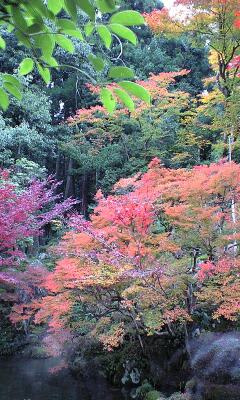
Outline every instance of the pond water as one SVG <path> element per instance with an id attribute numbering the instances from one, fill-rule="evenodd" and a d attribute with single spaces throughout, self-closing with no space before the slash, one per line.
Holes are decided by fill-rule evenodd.
<path id="1" fill-rule="evenodd" d="M 52 359 L 42 359 L 38 360 L 30 359 L 31 360 L 14 358 L 12 359 L 0 360 L 0 400 L 123 400 L 124 398 L 120 390 L 112 388 L 104 379 L 100 377 L 78 380 L 73 378 L 68 370 L 63 370 L 55 375 L 48 370 L 56 365 L 56 360 Z"/>

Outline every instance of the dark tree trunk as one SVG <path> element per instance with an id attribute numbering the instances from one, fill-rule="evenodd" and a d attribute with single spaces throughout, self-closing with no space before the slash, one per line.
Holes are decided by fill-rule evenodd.
<path id="1" fill-rule="evenodd" d="M 84 216 L 86 217 L 87 215 L 88 202 L 87 197 L 87 174 L 88 173 L 84 172 L 82 178 L 82 186 L 81 184 L 82 190 L 81 196 L 82 202 L 82 210 L 81 210 Z"/>
<path id="2" fill-rule="evenodd" d="M 72 172 L 73 164 L 73 160 L 70 158 L 68 162 L 67 172 L 66 187 L 65 185 L 64 199 L 65 199 L 73 195 L 73 179 Z"/>

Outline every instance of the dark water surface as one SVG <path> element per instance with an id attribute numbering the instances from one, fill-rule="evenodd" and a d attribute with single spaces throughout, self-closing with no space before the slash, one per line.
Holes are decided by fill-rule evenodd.
<path id="1" fill-rule="evenodd" d="M 92 378 L 79 380 L 75 380 L 71 375 L 68 370 L 63 370 L 56 374 L 49 373 L 49 368 L 56 366 L 56 360 L 50 359 L 31 360 L 14 358 L 12 359 L 0 360 L 0 400 L 124 400 L 120 390 L 114 389 L 101 377 Z"/>

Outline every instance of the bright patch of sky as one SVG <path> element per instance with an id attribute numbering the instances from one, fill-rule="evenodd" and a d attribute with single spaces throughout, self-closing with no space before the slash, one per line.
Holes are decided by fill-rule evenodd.
<path id="1" fill-rule="evenodd" d="M 174 0 L 163 0 L 164 5 L 168 8 L 172 7 L 172 6 L 174 2 Z"/>
<path id="2" fill-rule="evenodd" d="M 178 6 L 174 6 L 175 0 L 162 0 L 164 4 L 164 6 L 168 8 L 170 11 L 170 15 L 180 21 L 186 20 L 185 19 L 186 17 L 190 15 L 186 8 L 186 7 L 180 5 Z"/>

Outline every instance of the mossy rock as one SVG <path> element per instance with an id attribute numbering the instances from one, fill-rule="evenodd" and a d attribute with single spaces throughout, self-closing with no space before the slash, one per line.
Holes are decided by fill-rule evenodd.
<path id="1" fill-rule="evenodd" d="M 141 375 L 141 379 L 144 379 L 146 376 L 147 363 L 146 359 L 142 355 L 141 350 L 138 345 L 134 346 L 128 344 L 113 352 L 104 352 L 98 359 L 100 367 L 104 372 L 110 382 L 114 385 L 121 385 L 122 379 L 125 373 L 126 369 L 126 363 L 130 361 L 132 365 L 129 371 L 129 376 L 130 378 L 127 383 L 128 384 L 132 385 L 133 382 L 130 376 L 132 370 L 138 370 Z M 134 382 L 137 384 L 139 382 Z"/>
<path id="2" fill-rule="evenodd" d="M 137 388 L 136 391 L 136 397 L 140 399 L 144 399 L 146 397 L 147 393 L 153 390 L 153 388 L 151 384 L 146 380 L 142 383 L 142 385 Z"/>
<path id="3" fill-rule="evenodd" d="M 146 400 L 166 400 L 166 398 L 163 394 L 158 391 L 154 390 L 150 391 L 146 394 L 145 399 Z"/>

